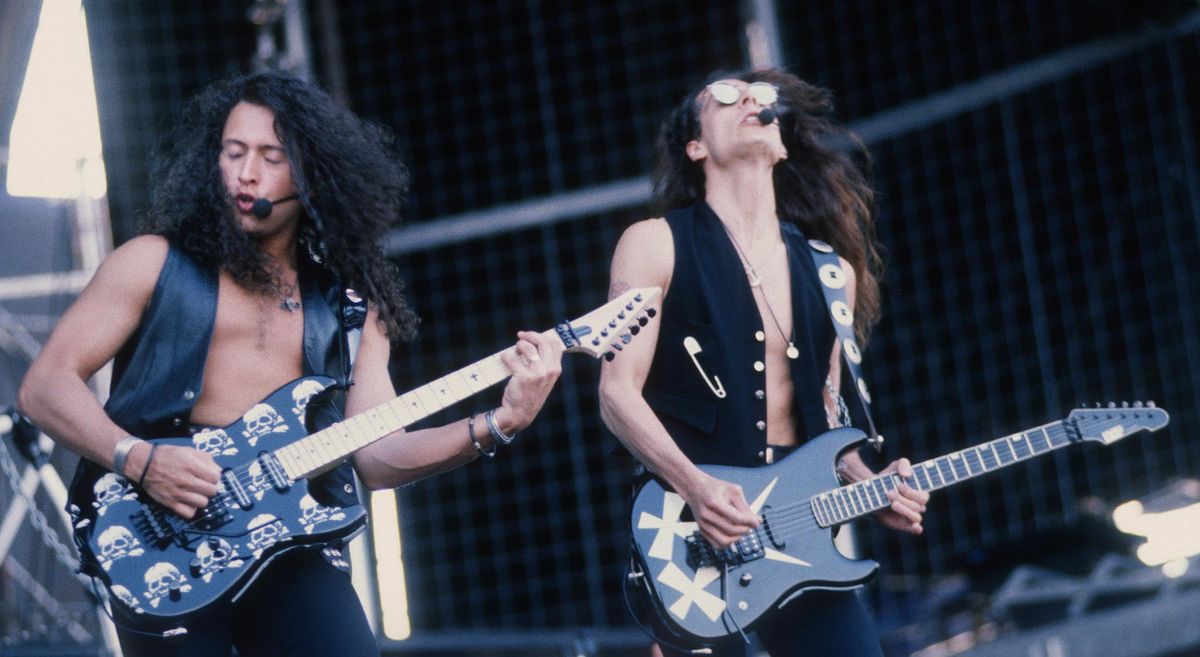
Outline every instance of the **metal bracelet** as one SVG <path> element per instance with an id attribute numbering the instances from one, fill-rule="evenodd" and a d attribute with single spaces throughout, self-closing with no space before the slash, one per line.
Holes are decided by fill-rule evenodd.
<path id="1" fill-rule="evenodd" d="M 113 461 L 113 472 L 122 477 L 126 477 L 124 472 L 127 459 L 132 448 L 144 441 L 136 437 L 130 435 L 122 439 L 118 443 L 114 450 Z"/>
<path id="2" fill-rule="evenodd" d="M 485 419 L 489 430 L 494 441 L 501 444 L 508 445 L 516 438 L 516 431 L 511 435 L 505 434 L 499 427 L 495 419 L 495 409 L 488 411 L 485 415 Z"/>
<path id="3" fill-rule="evenodd" d="M 469 438 L 472 444 L 477 451 L 484 456 L 492 459 L 496 453 L 496 446 L 494 443 L 490 451 L 485 451 L 476 438 L 474 432 L 474 426 L 475 414 L 472 414 L 468 419 L 468 426 Z"/>

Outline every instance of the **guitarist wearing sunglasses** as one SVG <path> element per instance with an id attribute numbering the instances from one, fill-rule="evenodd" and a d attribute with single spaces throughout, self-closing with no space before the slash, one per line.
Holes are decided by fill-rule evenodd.
<path id="1" fill-rule="evenodd" d="M 872 191 L 856 162 L 830 142 L 848 135 L 833 123 L 830 94 L 777 69 L 712 76 L 710 84 L 688 95 L 663 123 L 658 137 L 654 192 L 668 214 L 631 225 L 619 240 L 611 264 L 611 295 L 633 287 L 658 286 L 664 289 L 660 319 L 616 361 L 604 364 L 600 384 L 602 419 L 648 472 L 685 503 L 702 538 L 716 549 L 729 547 L 763 522 L 741 485 L 704 473 L 697 464 L 758 467 L 778 461 L 809 439 L 845 422 L 840 394 L 841 353 L 807 240 L 822 240 L 838 252 L 859 341 L 864 339 L 879 312 L 879 263 L 871 213 Z M 766 614 L 753 628 L 772 657 L 882 655 L 879 641 L 867 613 L 852 591 L 811 590 Z M 928 494 L 902 484 L 876 518 L 888 528 L 919 535 Z M 661 616 L 650 615 L 664 654 L 683 655 L 704 644 L 721 656 L 745 655 L 746 643 L 739 631 L 726 639 L 706 643 L 665 629 Z M 731 585 L 697 580 L 681 585 L 680 617 L 701 606 L 700 599 Z M 837 459 L 837 474 L 847 482 L 874 476 L 856 450 Z M 900 458 L 882 471 L 912 476 L 909 460 Z"/>
<path id="2" fill-rule="evenodd" d="M 155 170 L 148 232 L 115 249 L 62 318 L 23 381 L 20 408 L 54 439 L 83 457 L 71 494 L 77 530 L 120 514 L 121 501 L 145 493 L 165 511 L 137 527 L 114 527 L 99 538 L 103 553 L 89 574 L 115 576 L 130 556 L 159 550 L 153 567 L 110 591 L 124 655 L 229 655 L 233 645 L 240 655 L 379 655 L 378 647 L 347 572 L 340 541 L 272 552 L 285 526 L 265 513 L 274 492 L 261 471 L 228 481 L 213 456 L 266 454 L 289 421 L 307 416 L 315 430 L 395 398 L 388 367 L 391 344 L 413 337 L 418 321 L 406 303 L 394 266 L 384 258 L 380 240 L 399 218 L 409 178 L 387 129 L 362 121 L 311 84 L 283 72 L 262 72 L 213 84 L 190 102 L 173 134 L 173 147 Z M 515 347 L 500 354 L 510 378 L 499 408 L 445 426 L 409 432 L 395 431 L 315 472 L 289 532 L 294 537 L 312 536 L 313 524 L 344 518 L 358 502 L 355 475 L 371 490 L 395 487 L 460 466 L 494 450 L 533 421 L 560 373 L 562 345 L 535 332 L 520 332 Z M 221 598 L 184 622 L 185 632 L 144 620 L 261 556 L 265 563 L 235 602 Z M 189 544 L 184 530 L 157 545 L 150 529 L 191 529 L 210 514 L 221 482 L 223 496 L 261 516 Z M 297 378 L 314 374 L 340 380 L 348 389 L 328 400 L 302 385 L 276 407 L 255 403 Z M 111 395 L 103 408 L 85 384 L 105 363 L 115 359 Z M 177 542 L 193 556 L 191 579 L 186 561 L 171 563 L 165 555 Z M 280 490 L 298 483 L 268 472 Z M 184 437 L 183 446 L 154 439 Z"/>

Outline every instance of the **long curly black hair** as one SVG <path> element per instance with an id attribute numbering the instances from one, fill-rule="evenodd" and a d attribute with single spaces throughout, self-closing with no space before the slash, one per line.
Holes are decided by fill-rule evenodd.
<path id="1" fill-rule="evenodd" d="M 749 82 L 764 81 L 778 86 L 781 136 L 789 157 L 775 164 L 773 174 L 778 218 L 796 223 L 807 235 L 830 243 L 854 268 L 857 276 L 855 314 L 856 331 L 864 342 L 880 313 L 879 281 L 884 270 L 879 247 L 876 243 L 869 155 L 860 140 L 833 120 L 834 104 L 830 93 L 776 68 L 756 71 L 719 72 L 709 76 L 706 84 L 725 78 Z M 699 89 L 689 93 L 662 123 L 656 143 L 656 166 L 653 176 L 655 196 L 662 209 L 680 208 L 705 199 L 705 175 L 701 163 L 692 161 L 686 154 L 686 143 L 701 136 Z"/>
<path id="2" fill-rule="evenodd" d="M 266 292 L 272 289 L 272 275 L 265 256 L 236 224 L 219 166 L 222 132 L 229 113 L 241 100 L 263 106 L 274 112 L 276 130 L 286 152 L 304 210 L 299 239 L 320 252 L 320 261 L 345 284 L 363 292 L 377 310 L 391 340 L 412 339 L 419 321 L 406 302 L 396 267 L 385 258 L 380 244 L 387 231 L 399 221 L 410 178 L 389 129 L 359 118 L 314 85 L 286 72 L 268 71 L 234 77 L 211 85 L 187 103 L 181 118 L 155 154 L 151 206 L 141 226 L 148 232 L 162 235 L 198 261 L 221 267 L 249 289 Z"/>

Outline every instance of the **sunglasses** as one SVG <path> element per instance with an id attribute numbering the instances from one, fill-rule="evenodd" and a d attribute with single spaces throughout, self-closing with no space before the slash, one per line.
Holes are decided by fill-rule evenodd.
<path id="1" fill-rule="evenodd" d="M 749 84 L 746 89 L 746 93 L 760 105 L 767 106 L 776 103 L 779 95 L 777 87 L 767 82 L 755 82 Z M 727 82 L 717 82 L 710 84 L 707 88 L 712 97 L 723 105 L 731 105 L 737 102 L 741 97 L 742 91 L 739 87 Z"/>

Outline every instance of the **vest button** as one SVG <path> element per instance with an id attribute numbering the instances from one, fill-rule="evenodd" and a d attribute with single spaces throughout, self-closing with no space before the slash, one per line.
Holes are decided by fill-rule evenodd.
<path id="1" fill-rule="evenodd" d="M 766 422 L 762 420 L 758 420 L 755 425 L 758 430 L 761 431 L 765 430 L 766 426 Z"/>
<path id="2" fill-rule="evenodd" d="M 765 333 L 760 330 L 755 332 L 755 340 L 760 343 L 765 341 Z"/>
<path id="3" fill-rule="evenodd" d="M 195 394 L 192 390 L 188 390 L 183 393 L 183 397 L 188 400 L 190 400 L 194 398 Z"/>
<path id="4" fill-rule="evenodd" d="M 758 458 L 761 459 L 765 460 L 766 456 L 766 452 L 764 451 L 759 451 L 758 454 Z"/>
<path id="5" fill-rule="evenodd" d="M 756 399 L 761 400 L 765 399 L 765 392 L 762 390 L 756 390 L 754 394 Z"/>
<path id="6" fill-rule="evenodd" d="M 183 422 L 181 418 L 176 417 L 172 420 L 172 424 L 177 427 L 181 426 Z"/>
<path id="7" fill-rule="evenodd" d="M 765 364 L 761 361 L 755 361 L 753 365 L 755 372 L 763 372 L 765 369 Z"/>

